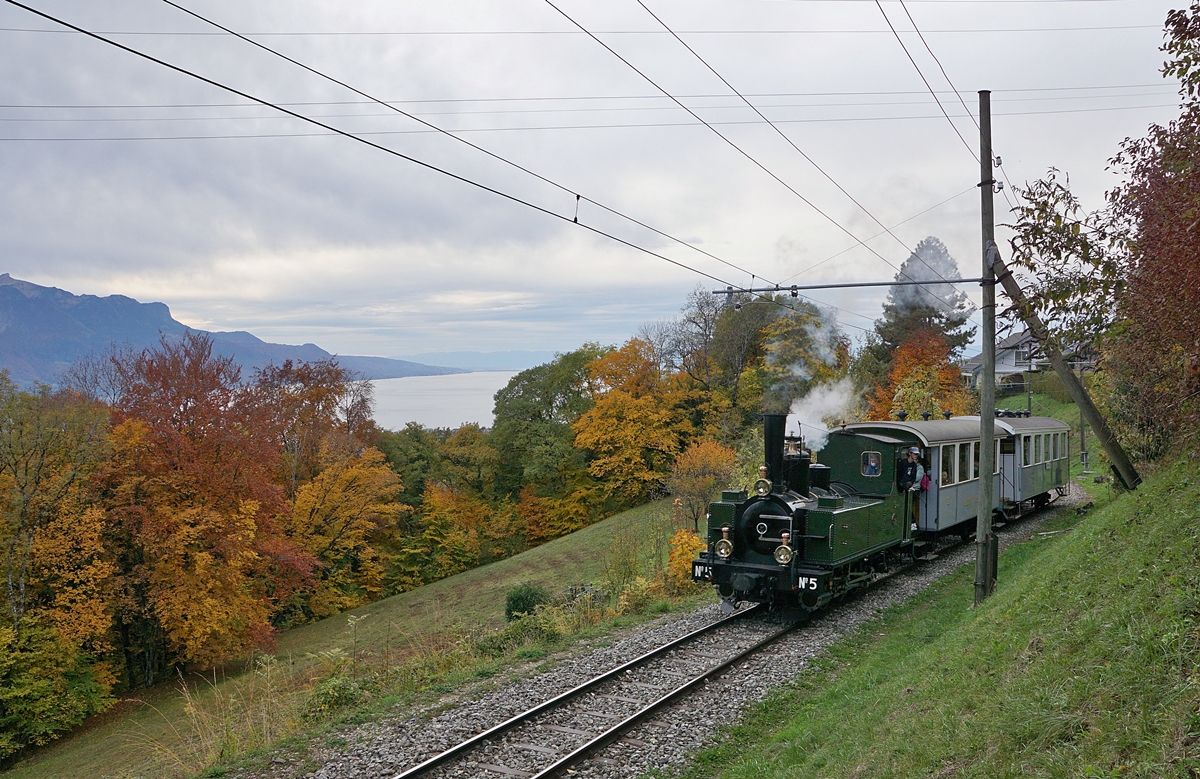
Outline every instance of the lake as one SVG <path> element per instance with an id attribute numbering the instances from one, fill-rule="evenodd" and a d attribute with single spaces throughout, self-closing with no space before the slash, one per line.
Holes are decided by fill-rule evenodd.
<path id="1" fill-rule="evenodd" d="M 383 429 L 400 430 L 409 422 L 416 422 L 427 428 L 442 427 L 456 428 L 466 423 L 474 422 L 489 428 L 493 421 L 494 394 L 516 375 L 517 371 L 482 371 L 470 373 L 374 380 L 375 421 Z"/>

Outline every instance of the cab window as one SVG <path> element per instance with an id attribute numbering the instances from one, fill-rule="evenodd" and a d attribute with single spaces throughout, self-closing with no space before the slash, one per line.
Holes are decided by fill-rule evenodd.
<path id="1" fill-rule="evenodd" d="M 882 456 L 879 452 L 869 452 L 862 452 L 861 461 L 861 475 L 871 477 L 877 477 L 881 475 Z"/>

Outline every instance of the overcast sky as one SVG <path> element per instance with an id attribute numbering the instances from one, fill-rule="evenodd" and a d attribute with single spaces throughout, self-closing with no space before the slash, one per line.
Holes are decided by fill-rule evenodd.
<path id="1" fill-rule="evenodd" d="M 0 1 L 0 271 L 81 294 L 120 294 L 167 303 L 178 320 L 210 330 L 247 330 L 278 343 L 312 342 L 342 354 L 398 355 L 440 350 L 572 349 L 585 341 L 620 343 L 646 321 L 672 316 L 693 287 L 758 284 L 888 280 L 919 239 L 936 234 L 957 260 L 964 276 L 978 276 L 980 249 L 977 130 L 914 28 L 914 22 L 972 113 L 979 89 L 993 89 L 994 146 L 1016 185 L 1058 167 L 1090 208 L 1118 181 L 1105 167 L 1121 141 L 1177 114 L 1176 88 L 1160 76 L 1163 19 L 1176 0 L 915 0 L 882 2 L 883 9 L 967 143 L 956 135 L 872 0 L 553 0 L 491 0 L 313 2 L 180 0 L 181 5 L 555 182 L 555 187 L 197 20 L 160 0 L 27 0 L 28 5 L 133 48 L 566 217 L 560 219 L 218 89 Z M 853 336 L 880 314 L 883 289 L 813 293 Z M 810 160 L 789 145 L 648 13 L 652 12 L 780 129 Z M 707 278 L 574 225 L 574 193 L 583 195 L 578 220 L 721 280 Z M 600 209 L 595 201 L 700 248 L 739 270 Z M 761 168 L 658 90 L 647 77 L 736 144 Z M 1006 200 L 997 195 L 997 222 L 1005 221 Z M 572 18 L 627 62 L 579 30 Z"/>

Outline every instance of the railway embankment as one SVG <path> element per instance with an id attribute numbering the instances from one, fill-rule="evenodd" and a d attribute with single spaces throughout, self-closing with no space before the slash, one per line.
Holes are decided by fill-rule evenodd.
<path id="1" fill-rule="evenodd" d="M 793 681 L 778 688 L 721 737 L 721 744 L 701 753 L 686 772 L 689 777 L 974 777 L 1200 777 L 1200 478 L 1198 457 L 1188 456 L 1152 475 L 1136 493 L 1126 494 L 1089 513 L 1058 512 L 1023 544 L 1013 544 L 1001 555 L 998 591 L 979 608 L 972 607 L 972 569 L 964 567 L 830 647 Z"/>

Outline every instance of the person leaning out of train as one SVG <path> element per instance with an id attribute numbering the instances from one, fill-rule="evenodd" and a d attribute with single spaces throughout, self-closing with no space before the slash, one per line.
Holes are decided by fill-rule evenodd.
<path id="1" fill-rule="evenodd" d="M 924 486 L 925 470 L 920 460 L 920 451 L 918 447 L 911 447 L 907 452 L 906 460 L 902 464 L 899 478 L 901 490 L 918 493 Z M 917 521 L 919 517 L 919 503 L 914 499 L 913 504 L 913 517 L 912 530 L 917 530 Z"/>

